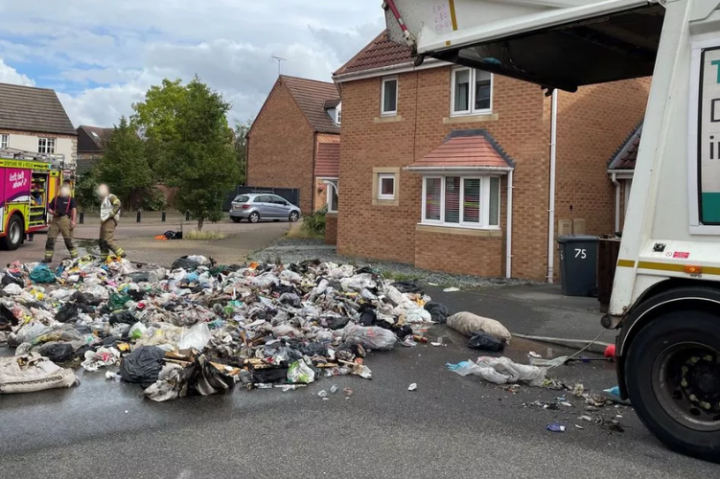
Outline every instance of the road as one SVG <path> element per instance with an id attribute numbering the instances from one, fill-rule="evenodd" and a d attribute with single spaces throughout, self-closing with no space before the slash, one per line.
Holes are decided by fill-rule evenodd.
<path id="1" fill-rule="evenodd" d="M 372 382 L 354 377 L 326 379 L 298 391 L 236 389 L 231 395 L 187 398 L 159 405 L 144 399 L 138 386 L 104 380 L 104 372 L 81 374 L 82 385 L 68 390 L 0 397 L 0 424 L 3 432 L 0 447 L 0 469 L 4 478 L 166 478 L 170 479 L 215 478 L 345 477 L 362 478 L 530 478 L 535 479 L 622 478 L 665 479 L 717 477 L 720 467 L 670 453 L 647 432 L 630 409 L 607 407 L 600 414 L 610 418 L 620 414 L 625 433 L 611 433 L 595 424 L 579 420 L 578 415 L 585 414 L 583 401 L 568 397 L 577 406 L 556 411 L 523 406 L 537 400 L 550 401 L 560 394 L 554 390 L 525 387 L 516 395 L 472 377 L 464 378 L 445 370 L 445 364 L 478 356 L 452 334 L 446 347 L 420 346 L 371 355 L 366 362 L 373 371 Z M 551 374 L 569 384 L 580 382 L 595 392 L 615 384 L 611 366 L 594 363 L 561 367 Z M 566 351 L 513 339 L 513 347 L 505 352 L 517 361 L 525 361 L 528 349 L 550 357 Z M 333 385 L 355 390 L 348 400 L 340 392 L 323 401 L 316 393 Z M 565 433 L 549 433 L 545 427 L 556 420 L 569 427 Z M 406 390 L 411 382 L 419 384 L 416 392 Z M 430 335 L 449 334 L 442 327 Z"/>

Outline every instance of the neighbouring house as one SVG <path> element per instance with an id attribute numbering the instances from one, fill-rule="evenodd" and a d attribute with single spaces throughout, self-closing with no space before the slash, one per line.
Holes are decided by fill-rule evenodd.
<path id="1" fill-rule="evenodd" d="M 247 186 L 271 188 L 293 188 L 299 190 L 299 206 L 304 214 L 308 214 L 327 205 L 331 210 L 337 203 L 337 180 L 339 160 L 340 127 L 342 107 L 336 85 L 332 83 L 281 75 L 276 82 L 248 133 L 247 172 Z"/>
<path id="2" fill-rule="evenodd" d="M 78 152 L 77 171 L 79 175 L 88 173 L 102 157 L 104 149 L 104 143 L 113 132 L 113 128 L 104 128 L 92 126 L 82 125 L 77 128 L 78 147 L 77 148 Z"/>
<path id="3" fill-rule="evenodd" d="M 628 204 L 641 136 L 642 130 L 642 123 L 640 123 L 625 140 L 608 162 L 608 172 L 612 182 L 615 186 L 615 214 L 614 231 L 618 232 L 622 231 Z"/>
<path id="4" fill-rule="evenodd" d="M 69 169 L 74 169 L 77 152 L 77 133 L 54 90 L 50 89 L 0 83 L 0 150 L 35 153 L 39 156 L 48 155 L 62 155 Z"/>
<path id="5" fill-rule="evenodd" d="M 570 233 L 605 234 L 614 232 L 614 195 L 606 161 L 643 117 L 649 89 L 649 78 L 582 87 L 575 93 L 560 92 L 549 98 L 538 85 L 430 59 L 416 67 L 407 47 L 390 42 L 383 32 L 333 75 L 340 91 L 343 108 L 343 125 L 339 175 L 340 196 L 337 218 L 327 217 L 327 232 L 335 233 L 340 254 L 409 263 L 423 269 L 491 277 L 503 276 L 542 280 L 558 277 L 557 235 Z"/>

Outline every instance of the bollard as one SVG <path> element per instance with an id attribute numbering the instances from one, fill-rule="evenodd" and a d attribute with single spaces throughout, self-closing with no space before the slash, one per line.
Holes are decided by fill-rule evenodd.
<path id="1" fill-rule="evenodd" d="M 162 211 L 161 216 L 161 222 L 166 222 L 166 212 L 164 211 Z"/>
<path id="2" fill-rule="evenodd" d="M 137 211 L 136 216 L 136 221 L 137 223 L 141 223 L 141 211 Z"/>
<path id="3" fill-rule="evenodd" d="M 190 221 L 190 215 L 189 211 L 186 211 L 185 216 L 185 221 Z"/>
<path id="4" fill-rule="evenodd" d="M 79 224 L 84 224 L 84 221 L 85 217 L 84 212 L 80 212 L 79 215 Z"/>

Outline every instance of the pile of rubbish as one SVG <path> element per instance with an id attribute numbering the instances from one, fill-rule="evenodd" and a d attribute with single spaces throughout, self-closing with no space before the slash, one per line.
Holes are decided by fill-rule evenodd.
<path id="1" fill-rule="evenodd" d="M 106 378 L 141 384 L 147 397 L 158 402 L 191 395 L 207 395 L 231 391 L 238 382 L 249 388 L 297 389 L 326 376 L 353 375 L 370 380 L 373 374 L 363 360 L 369 350 L 390 351 L 398 345 L 414 346 L 429 323 L 447 321 L 447 308 L 424 295 L 421 289 L 384 280 L 373 269 L 311 261 L 285 266 L 253 263 L 245 266 L 219 266 L 203 256 L 191 256 L 178 259 L 169 271 L 155 266 L 136 270 L 127 260 L 113 259 L 102 264 L 90 256 L 67 262 L 55 270 L 39 265 L 13 263 L 2 274 L 0 296 L 0 343 L 15 349 L 15 356 L 0 358 L 0 393 L 28 392 L 77 384 L 72 367 L 94 372 L 106 367 Z"/>

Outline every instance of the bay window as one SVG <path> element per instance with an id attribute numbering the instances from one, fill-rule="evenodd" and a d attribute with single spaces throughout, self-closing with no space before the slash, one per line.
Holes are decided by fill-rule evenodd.
<path id="1" fill-rule="evenodd" d="M 500 228 L 500 178 L 492 176 L 427 176 L 423 178 L 422 217 L 422 224 L 473 228 L 496 229 Z"/>
<path id="2" fill-rule="evenodd" d="M 458 68 L 453 70 L 452 75 L 452 103 L 451 107 L 452 115 L 467 115 L 488 113 L 492 113 L 492 74 L 479 70 L 467 68 Z"/>

